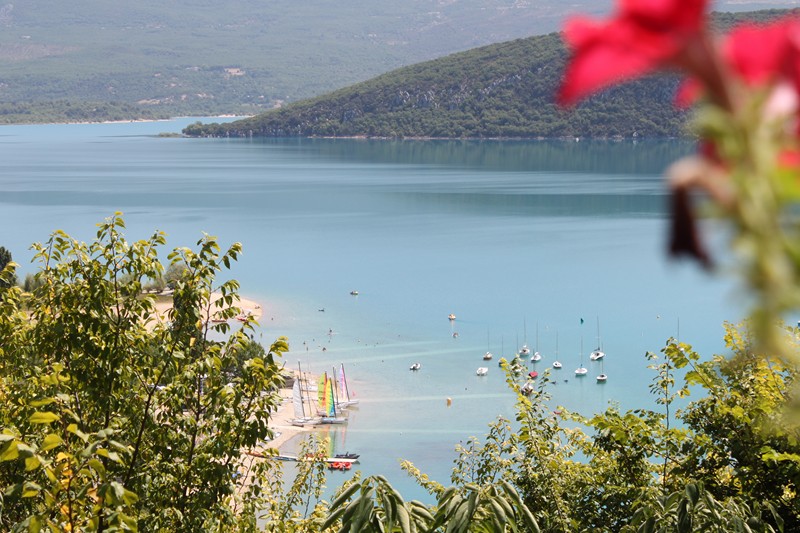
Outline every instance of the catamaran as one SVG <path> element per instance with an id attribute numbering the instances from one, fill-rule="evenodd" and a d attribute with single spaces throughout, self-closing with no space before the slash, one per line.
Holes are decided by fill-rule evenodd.
<path id="1" fill-rule="evenodd" d="M 338 374 L 338 391 L 341 391 L 343 398 L 339 399 L 337 396 L 337 405 L 340 409 L 359 404 L 359 400 L 351 397 L 348 384 L 343 364 L 341 362 Z M 334 370 L 334 376 L 337 378 L 335 368 Z"/>
<path id="2" fill-rule="evenodd" d="M 342 424 L 348 422 L 346 417 L 337 416 L 334 390 L 333 386 L 333 382 L 328 376 L 326 371 L 320 379 L 320 388 L 319 397 L 321 409 L 321 418 L 320 422 L 324 424 Z"/>
<path id="3" fill-rule="evenodd" d="M 299 426 L 315 425 L 321 423 L 321 418 L 317 417 L 311 416 L 311 410 L 306 411 L 305 403 L 303 395 L 303 387 L 302 372 L 298 361 L 298 367 L 299 373 L 294 382 L 293 387 L 292 402 L 293 400 L 294 417 L 291 421 L 292 425 Z"/>

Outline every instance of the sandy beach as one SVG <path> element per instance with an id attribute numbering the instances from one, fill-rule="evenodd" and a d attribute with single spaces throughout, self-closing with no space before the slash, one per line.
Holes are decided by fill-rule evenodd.
<path id="1" fill-rule="evenodd" d="M 243 315 L 247 315 L 252 316 L 255 320 L 259 320 L 263 315 L 263 308 L 259 303 L 247 298 L 240 297 L 239 301 L 233 304 L 240 308 Z M 155 307 L 160 319 L 165 320 L 168 312 L 172 307 L 171 291 L 164 291 L 156 295 Z M 212 302 L 215 302 L 222 296 L 218 293 L 212 293 Z M 208 315 L 203 318 L 208 321 Z"/>
<path id="2" fill-rule="evenodd" d="M 270 416 L 270 427 L 275 433 L 276 437 L 268 443 L 268 447 L 277 449 L 296 435 L 300 433 L 313 431 L 315 427 L 300 427 L 292 425 L 291 420 L 294 418 L 291 389 L 284 388 L 280 390 L 282 401 L 276 412 Z M 251 299 L 241 297 L 236 306 L 240 308 L 243 315 L 248 315 L 257 321 L 263 316 L 263 305 Z M 161 319 L 166 319 L 167 313 L 172 307 L 172 299 L 162 297 L 170 293 L 162 293 L 156 301 L 156 309 Z M 221 295 L 215 293 L 212 297 L 217 298 Z"/>

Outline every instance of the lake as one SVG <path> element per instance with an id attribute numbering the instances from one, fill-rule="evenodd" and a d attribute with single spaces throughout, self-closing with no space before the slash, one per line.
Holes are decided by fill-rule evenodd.
<path id="1" fill-rule="evenodd" d="M 660 350 L 671 335 L 691 344 L 705 356 L 724 352 L 722 322 L 740 320 L 744 313 L 743 299 L 730 279 L 666 257 L 668 193 L 661 175 L 670 162 L 694 150 L 690 142 L 449 141 L 296 139 L 193 139 L 158 137 L 160 132 L 177 132 L 194 118 L 164 122 L 78 125 L 0 126 L 0 226 L 5 228 L 0 241 L 21 265 L 20 278 L 31 271 L 29 246 L 59 228 L 82 240 L 93 239 L 96 224 L 117 211 L 124 212 L 128 239 L 145 238 L 157 229 L 167 232 L 169 247 L 192 246 L 205 232 L 219 237 L 222 246 L 241 241 L 245 251 L 229 275 L 241 281 L 243 294 L 262 303 L 265 313 L 256 334 L 265 345 L 281 334 L 290 337 L 286 366 L 320 373 L 344 362 L 351 388 L 361 402 L 347 425 L 330 429 L 336 449 L 360 452 L 364 474 L 384 473 L 409 499 L 425 496 L 398 468 L 399 459 L 408 459 L 439 482 L 448 483 L 457 443 L 482 434 L 499 414 L 513 419 L 515 397 L 506 387 L 497 359 L 510 356 L 525 342 L 542 353 L 543 361 L 528 366 L 543 372 L 558 357 L 565 368 L 553 372 L 552 403 L 589 415 L 615 402 L 624 409 L 657 407 L 647 390 L 653 375 L 643 354 Z M 595 383 L 600 364 L 587 359 L 600 340 L 607 355 L 603 363 L 608 383 Z M 717 253 L 725 249 L 725 234 L 709 222 L 704 226 Z M 582 379 L 572 375 L 582 358 L 590 373 Z M 490 367 L 486 377 L 476 376 L 478 366 Z M 331 473 L 333 485 L 348 474 Z M 496 356 L 488 363 L 481 359 L 487 350 Z M 413 361 L 422 364 L 419 372 L 408 371 Z"/>

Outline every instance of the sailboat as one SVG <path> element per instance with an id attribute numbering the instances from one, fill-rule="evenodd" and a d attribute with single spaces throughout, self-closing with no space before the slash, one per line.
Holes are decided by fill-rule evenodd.
<path id="1" fill-rule="evenodd" d="M 292 397 L 294 413 L 294 417 L 291 421 L 292 424 L 296 426 L 302 426 L 318 424 L 322 420 L 318 417 L 314 417 L 310 416 L 310 409 L 307 414 L 304 401 L 303 394 L 302 372 L 298 364 L 300 372 L 294 382 L 292 391 L 293 391 Z"/>
<path id="2" fill-rule="evenodd" d="M 604 361 L 602 359 L 600 360 L 601 366 L 601 374 L 597 375 L 596 379 L 598 383 L 603 383 L 607 381 L 608 377 L 604 372 L 604 364 L 603 366 Z"/>
<path id="3" fill-rule="evenodd" d="M 599 317 L 597 317 L 597 348 L 591 352 L 590 357 L 589 355 L 590 360 L 594 361 L 602 359 L 605 355 L 601 348 L 600 332 L 599 323 Z"/>
<path id="4" fill-rule="evenodd" d="M 543 358 L 538 350 L 539 335 L 538 326 L 538 322 L 537 320 L 536 333 L 536 341 L 535 350 L 531 358 L 532 361 L 537 362 L 541 360 Z"/>
<path id="5" fill-rule="evenodd" d="M 320 381 L 321 391 L 320 395 L 321 411 L 322 416 L 320 422 L 324 424 L 339 424 L 344 423 L 348 420 L 344 417 L 337 416 L 336 411 L 336 406 L 333 382 L 328 376 L 326 371 Z"/>
<path id="6" fill-rule="evenodd" d="M 552 364 L 553 368 L 557 369 L 561 369 L 563 365 L 557 360 L 558 358 L 558 334 L 556 331 L 556 349 L 555 351 L 556 359 Z"/>
<path id="7" fill-rule="evenodd" d="M 490 346 L 489 333 L 487 329 L 487 350 L 483 356 L 483 360 L 490 360 L 494 357 L 490 350 Z"/>
<path id="8" fill-rule="evenodd" d="M 518 355 L 524 357 L 530 355 L 531 351 L 529 347 L 527 345 L 527 341 L 526 324 L 524 321 L 524 343 L 520 349 L 518 353 Z"/>
<path id="9" fill-rule="evenodd" d="M 581 336 L 581 340 L 580 359 L 581 359 L 579 369 L 578 367 L 575 371 L 575 376 L 580 377 L 585 376 L 588 372 L 588 370 L 584 367 L 583 362 L 583 340 Z"/>
<path id="10" fill-rule="evenodd" d="M 336 402 L 339 408 L 346 408 L 358 404 L 359 400 L 355 398 L 351 398 L 343 364 L 341 362 L 338 377 L 339 390 L 344 397 Z M 334 377 L 335 375 L 335 369 L 334 371 Z"/>

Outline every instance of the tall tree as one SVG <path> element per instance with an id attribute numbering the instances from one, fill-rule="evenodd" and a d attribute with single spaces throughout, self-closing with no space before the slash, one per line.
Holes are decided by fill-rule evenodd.
<path id="1" fill-rule="evenodd" d="M 284 381 L 276 360 L 288 347 L 284 338 L 277 339 L 267 351 L 250 350 L 251 358 L 240 361 L 242 350 L 252 342 L 247 335 L 253 325 L 245 321 L 241 330 L 231 331 L 225 322 L 210 327 L 207 316 L 231 318 L 237 314 L 238 284 L 232 280 L 215 286 L 215 275 L 234 261 L 242 248 L 238 243 L 223 253 L 214 239 L 206 236 L 197 243 L 197 250 L 177 248 L 169 258 L 188 267 L 174 289 L 182 303 L 163 316 L 157 314 L 152 296 L 142 294 L 142 281 L 156 278 L 163 270 L 157 256 L 166 239 L 158 232 L 149 239 L 130 243 L 123 236 L 124 223 L 119 213 L 99 226 L 96 240 L 87 245 L 56 231 L 46 243 L 35 245 L 39 282 L 23 311 L 21 288 L 11 287 L 0 300 L 0 397 L 0 485 L 2 489 L 0 530 L 105 531 L 228 531 L 240 519 L 235 507 L 238 496 L 259 479 L 241 474 L 247 450 L 270 437 L 269 414 L 281 400 L 276 390 Z M 212 337 L 208 336 L 212 329 L 227 335 Z M 234 378 L 225 369 L 235 367 L 238 371 Z"/>
<path id="2" fill-rule="evenodd" d="M 0 246 L 0 273 L 13 261 L 11 252 L 4 247 Z M 9 287 L 16 284 L 16 276 L 14 271 L 11 270 L 4 275 L 0 276 L 0 287 Z"/>

